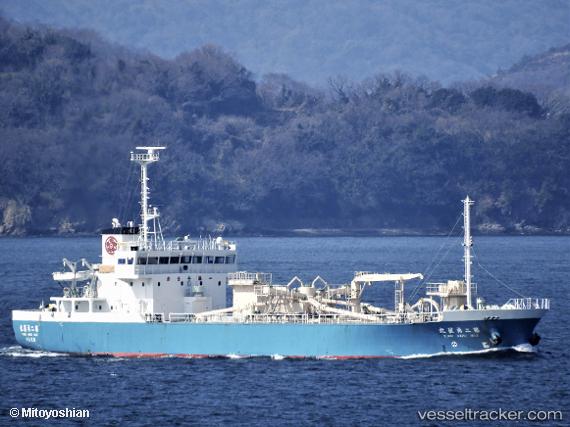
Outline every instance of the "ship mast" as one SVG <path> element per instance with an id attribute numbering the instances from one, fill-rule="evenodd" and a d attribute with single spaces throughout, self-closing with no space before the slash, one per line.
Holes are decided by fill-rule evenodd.
<path id="1" fill-rule="evenodd" d="M 471 298 L 471 281 L 472 277 L 471 272 L 471 248 L 473 244 L 470 228 L 470 207 L 475 203 L 468 196 L 463 200 L 464 208 L 464 244 L 463 242 L 464 250 L 464 279 L 466 287 L 466 297 L 468 309 L 472 309 Z"/>
<path id="2" fill-rule="evenodd" d="M 140 203 L 141 207 L 141 214 L 140 237 L 143 247 L 147 249 L 152 246 L 149 240 L 149 234 L 152 234 L 155 245 L 156 245 L 158 236 L 157 237 L 156 227 L 153 227 L 153 231 L 149 233 L 148 222 L 154 220 L 159 216 L 157 208 L 149 209 L 149 195 L 147 168 L 148 164 L 159 161 L 159 154 L 158 150 L 162 150 L 167 147 L 136 147 L 137 150 L 142 150 L 147 152 L 131 152 L 131 160 L 139 164 L 141 169 L 140 181 L 141 185 L 141 199 Z"/>

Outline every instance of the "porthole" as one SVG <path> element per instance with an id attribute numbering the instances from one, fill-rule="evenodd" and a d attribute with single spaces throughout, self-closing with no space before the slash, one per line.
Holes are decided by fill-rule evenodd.
<path id="1" fill-rule="evenodd" d="M 181 281 L 180 284 L 182 286 L 184 286 L 184 282 Z"/>
<path id="2" fill-rule="evenodd" d="M 168 276 L 166 280 L 167 282 L 170 281 L 170 277 Z"/>
<path id="3" fill-rule="evenodd" d="M 99 310 L 102 310 L 102 306 L 100 305 L 98 306 Z"/>
<path id="4" fill-rule="evenodd" d="M 199 285 L 202 286 L 203 284 L 203 283 L 200 279 Z"/>
<path id="5" fill-rule="evenodd" d="M 159 288 L 161 286 L 159 281 L 158 286 Z"/>
<path id="6" fill-rule="evenodd" d="M 75 305 L 75 310 L 78 310 L 79 306 L 77 305 Z"/>
<path id="7" fill-rule="evenodd" d="M 218 286 L 221 286 L 221 281 L 218 281 Z"/>
<path id="8" fill-rule="evenodd" d="M 144 282 L 141 284 L 143 288 L 145 286 Z"/>

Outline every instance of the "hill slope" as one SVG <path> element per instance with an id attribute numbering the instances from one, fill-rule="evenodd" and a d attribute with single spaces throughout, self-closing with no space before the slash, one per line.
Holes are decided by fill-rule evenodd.
<path id="1" fill-rule="evenodd" d="M 217 44 L 236 54 L 239 61 L 246 64 L 259 76 L 273 72 L 286 73 L 294 78 L 320 85 L 330 76 L 341 74 L 357 80 L 382 72 L 398 70 L 447 83 L 490 75 L 500 68 L 507 68 L 525 54 L 534 54 L 570 42 L 570 4 L 563 0 L 550 0 L 546 2 L 522 2 L 518 0 L 463 2 L 400 0 L 363 0 L 348 2 L 341 0 L 298 0 L 278 1 L 243 0 L 134 1 L 130 0 L 2 0 L 0 7 L 8 17 L 27 23 L 37 22 L 59 27 L 94 29 L 121 44 L 147 50 L 164 57 L 171 58 L 205 44 Z"/>
<path id="2" fill-rule="evenodd" d="M 499 86 L 516 88 L 536 94 L 540 100 L 552 110 L 558 113 L 570 113 L 570 44 L 552 49 L 534 56 L 527 56 L 507 70 L 493 77 L 491 81 Z"/>
<path id="3" fill-rule="evenodd" d="M 221 221 L 235 231 L 255 232 L 299 228 L 389 228 L 423 230 L 446 230 L 455 222 L 462 198 L 468 192 L 476 201 L 475 221 L 481 229 L 501 231 L 568 230 L 570 223 L 570 115 L 549 113 L 532 95 L 518 90 L 484 87 L 464 92 L 402 75 L 379 75 L 359 83 L 336 78 L 324 93 L 279 73 L 257 82 L 246 68 L 218 47 L 206 46 L 169 61 L 109 45 L 92 35 L 23 27 L 0 19 L 0 234 L 90 231 L 106 226 L 112 216 L 124 221 L 137 217 L 137 170 L 127 160 L 132 146 L 159 143 L 169 146 L 162 163 L 153 169 L 152 200 L 161 207 L 167 230 L 208 230 Z"/>

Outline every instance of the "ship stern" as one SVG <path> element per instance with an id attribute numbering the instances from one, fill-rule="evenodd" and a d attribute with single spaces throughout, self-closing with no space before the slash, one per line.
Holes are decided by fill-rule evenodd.
<path id="1" fill-rule="evenodd" d="M 16 340 L 23 348 L 37 349 L 41 349 L 41 311 L 37 310 L 12 310 L 12 325 Z"/>

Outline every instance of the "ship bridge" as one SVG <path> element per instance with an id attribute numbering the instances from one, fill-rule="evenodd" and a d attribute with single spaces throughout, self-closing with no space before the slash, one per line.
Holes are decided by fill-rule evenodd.
<path id="1" fill-rule="evenodd" d="M 101 263 L 89 265 L 89 270 L 78 271 L 75 264 L 65 260 L 63 264 L 72 271 L 54 274 L 54 280 L 70 283 L 70 287 L 65 287 L 64 296 L 50 299 L 56 303 L 56 311 L 91 314 L 100 313 L 139 318 L 158 313 L 165 317 L 172 313 L 196 313 L 226 307 L 227 274 L 237 270 L 237 244 L 220 236 L 192 238 L 188 235 L 172 240 L 165 240 L 161 228 L 159 210 L 149 204 L 149 180 L 147 172 L 148 165 L 159 161 L 159 153 L 165 147 L 136 147 L 143 152 L 131 152 L 131 161 L 140 165 L 141 222 L 137 226 L 132 220 L 122 225 L 118 218 L 113 218 L 110 228 L 101 231 Z M 89 282 L 83 286 L 77 286 L 78 282 Z"/>

